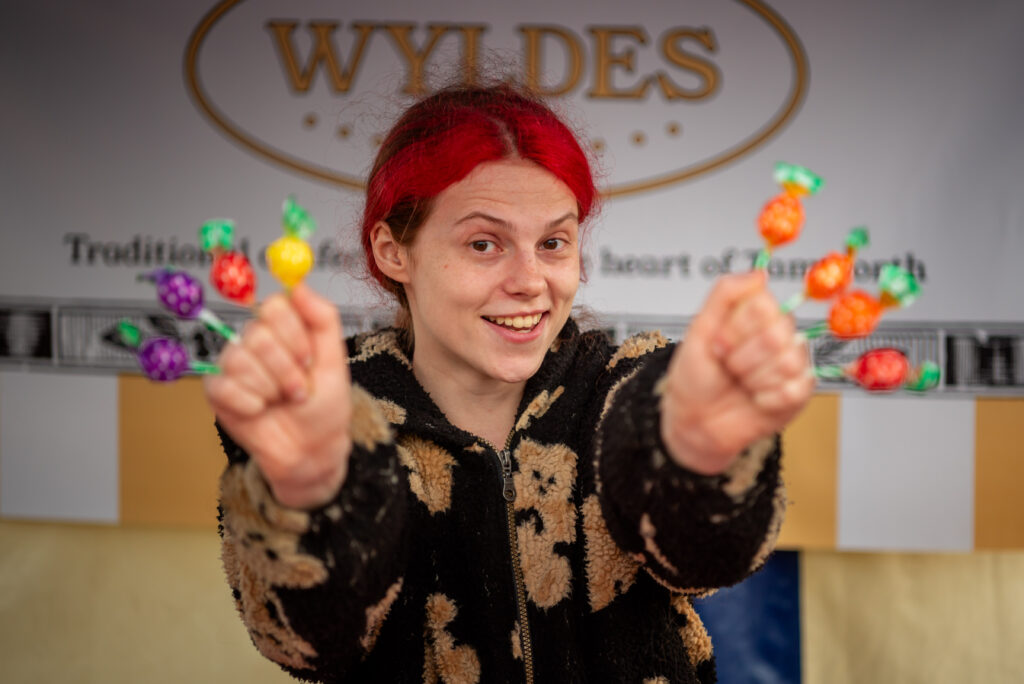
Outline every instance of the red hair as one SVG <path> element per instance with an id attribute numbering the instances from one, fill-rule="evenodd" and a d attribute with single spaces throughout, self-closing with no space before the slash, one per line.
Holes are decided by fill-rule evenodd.
<path id="1" fill-rule="evenodd" d="M 481 163 L 513 158 L 530 160 L 544 168 L 565 184 L 576 198 L 580 225 L 595 210 L 598 195 L 589 162 L 575 135 L 545 104 L 527 92 L 509 84 L 494 86 L 455 86 L 440 91 L 416 103 L 403 114 L 384 139 L 368 179 L 366 200 L 361 229 L 361 237 L 369 274 L 382 286 L 397 297 L 404 309 L 407 304 L 402 286 L 381 273 L 374 257 L 371 236 L 373 227 L 380 221 L 387 223 L 398 243 L 408 245 L 413 241 L 417 230 L 430 214 L 434 198 L 451 185 L 463 179 Z"/>

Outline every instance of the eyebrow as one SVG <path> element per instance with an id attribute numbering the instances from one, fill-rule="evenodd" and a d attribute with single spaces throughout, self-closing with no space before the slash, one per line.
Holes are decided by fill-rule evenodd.
<path id="1" fill-rule="evenodd" d="M 513 228 L 512 224 L 505 220 L 479 211 L 474 211 L 455 222 L 455 226 L 471 220 L 479 218 L 509 230 Z M 546 227 L 550 229 L 555 227 L 569 219 L 578 219 L 576 211 L 570 211 L 565 214 L 549 222 Z"/>

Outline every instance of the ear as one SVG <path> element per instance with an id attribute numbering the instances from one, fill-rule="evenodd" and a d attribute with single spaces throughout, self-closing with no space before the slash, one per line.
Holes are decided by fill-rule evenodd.
<path id="1" fill-rule="evenodd" d="M 371 241 L 374 258 L 378 267 L 384 275 L 399 283 L 406 283 L 410 281 L 409 267 L 410 259 L 409 250 L 396 241 L 388 224 L 382 221 L 378 221 L 371 230 Z"/>

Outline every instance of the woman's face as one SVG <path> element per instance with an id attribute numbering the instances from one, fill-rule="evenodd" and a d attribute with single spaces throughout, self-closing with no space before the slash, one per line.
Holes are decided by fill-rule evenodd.
<path id="1" fill-rule="evenodd" d="M 485 163 L 437 196 L 432 213 L 419 230 L 410 249 L 408 280 L 405 284 L 415 335 L 414 365 L 431 364 L 434 371 L 443 371 L 470 387 L 495 380 L 510 383 L 524 382 L 537 371 L 546 353 L 569 316 L 580 277 L 579 225 L 576 199 L 568 187 L 549 172 L 531 162 L 517 159 Z"/>

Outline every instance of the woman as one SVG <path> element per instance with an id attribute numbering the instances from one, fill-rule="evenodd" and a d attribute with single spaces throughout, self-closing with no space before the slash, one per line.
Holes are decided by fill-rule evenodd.
<path id="1" fill-rule="evenodd" d="M 361 234 L 370 272 L 399 301 L 401 326 L 349 340 L 344 349 L 336 308 L 304 286 L 265 301 L 254 324 L 222 355 L 223 374 L 205 381 L 230 463 L 222 479 L 223 559 L 239 610 L 259 650 L 300 678 L 328 681 L 431 682 L 712 682 L 715 678 L 711 645 L 690 599 L 741 579 L 760 565 L 770 551 L 783 512 L 777 433 L 800 409 L 813 391 L 806 351 L 757 273 L 720 280 L 677 348 L 656 333 L 637 336 L 614 349 L 599 332 L 581 332 L 569 315 L 580 277 L 580 238 L 597 196 L 586 157 L 571 132 L 542 104 L 513 87 L 447 89 L 409 108 L 386 138 L 370 175 Z"/>

